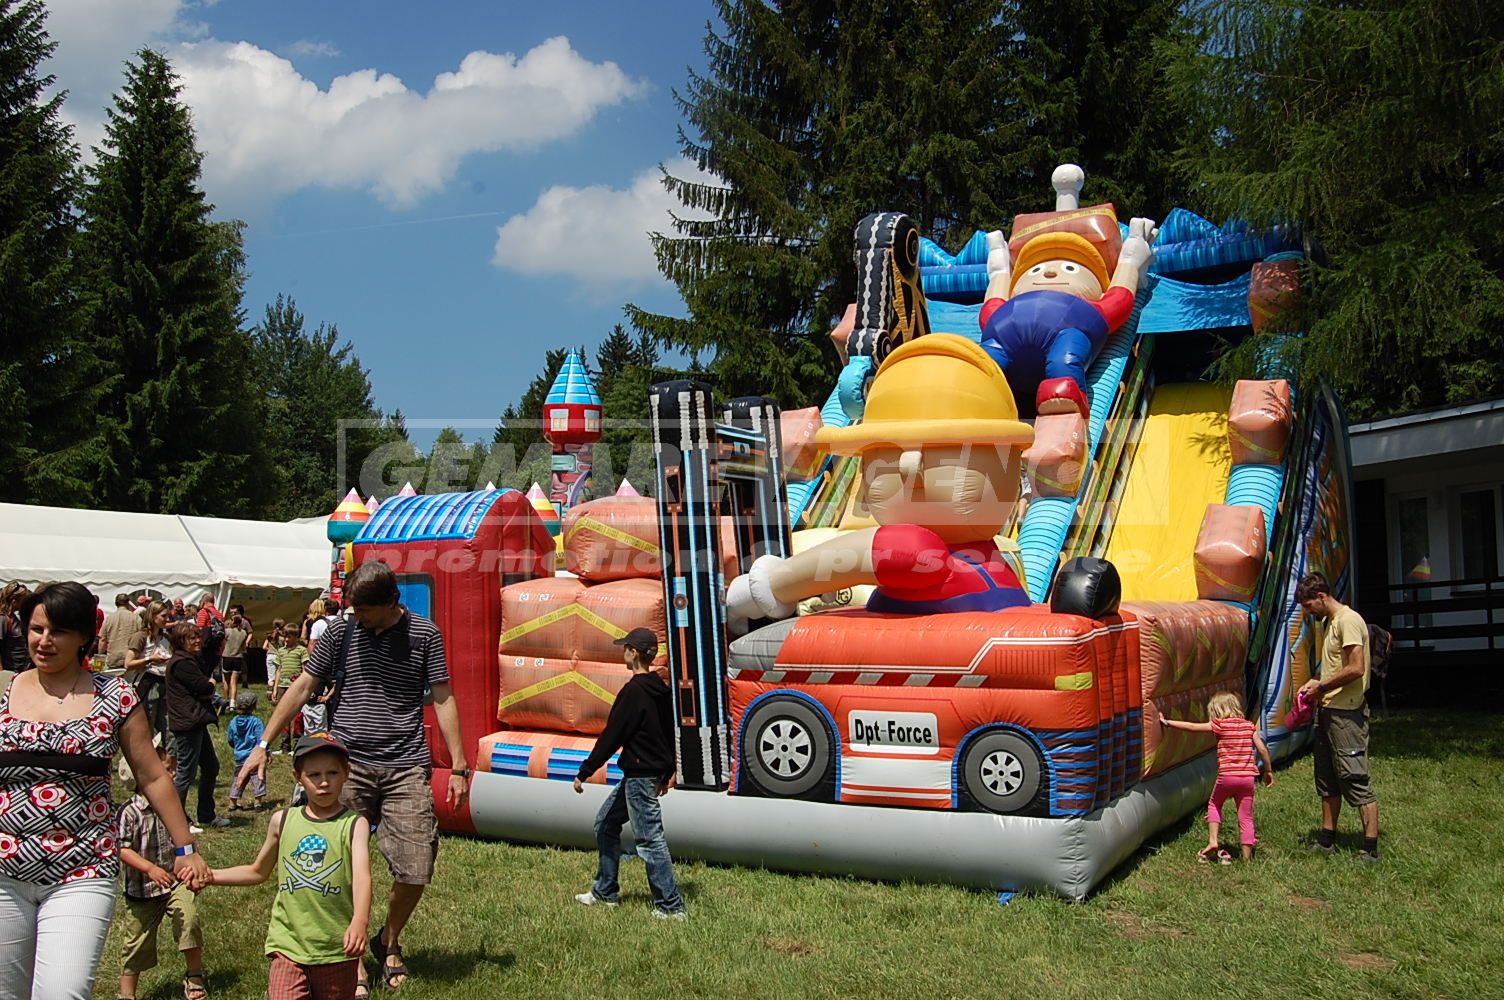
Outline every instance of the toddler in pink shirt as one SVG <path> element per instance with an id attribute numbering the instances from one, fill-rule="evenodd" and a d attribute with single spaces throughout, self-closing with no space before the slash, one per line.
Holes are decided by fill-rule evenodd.
<path id="1" fill-rule="evenodd" d="M 1255 724 L 1243 717 L 1242 699 L 1233 692 L 1219 692 L 1210 699 L 1207 706 L 1208 722 L 1188 722 L 1161 717 L 1161 725 L 1181 730 L 1213 733 L 1217 738 L 1218 773 L 1207 809 L 1209 843 L 1197 854 L 1200 862 L 1230 864 L 1233 856 L 1220 845 L 1221 809 L 1229 797 L 1233 799 L 1237 810 L 1242 857 L 1245 862 L 1251 861 L 1257 841 L 1253 819 L 1254 786 L 1260 775 L 1259 761 L 1262 761 L 1262 782 L 1267 787 L 1273 784 L 1272 760 Z"/>

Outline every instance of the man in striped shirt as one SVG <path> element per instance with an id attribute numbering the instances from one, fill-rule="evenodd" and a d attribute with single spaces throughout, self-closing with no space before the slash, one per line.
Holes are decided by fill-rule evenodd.
<path id="1" fill-rule="evenodd" d="M 266 725 L 264 736 L 242 766 L 240 780 L 265 766 L 266 746 L 289 724 L 294 714 L 332 682 L 336 688 L 329 707 L 331 735 L 349 750 L 350 772 L 342 798 L 346 806 L 364 813 L 375 829 L 393 878 L 386 922 L 370 942 L 388 988 L 399 988 L 407 979 L 399 937 L 432 878 L 438 846 L 438 831 L 430 783 L 432 759 L 423 728 L 424 689 L 431 690 L 435 714 L 453 765 L 446 803 L 456 809 L 467 795 L 470 773 L 446 663 L 443 638 L 435 624 L 400 605 L 396 576 L 386 563 L 372 561 L 355 568 L 343 589 L 351 616 L 330 622 L 299 677 L 286 688 Z"/>

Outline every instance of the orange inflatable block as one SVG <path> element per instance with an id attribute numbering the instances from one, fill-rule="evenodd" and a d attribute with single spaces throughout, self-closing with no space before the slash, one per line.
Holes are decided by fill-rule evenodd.
<path id="1" fill-rule="evenodd" d="M 1299 308 L 1302 297 L 1301 260 L 1290 259 L 1280 261 L 1255 263 L 1251 270 L 1249 306 L 1252 327 L 1256 333 L 1272 332 L 1293 333 L 1299 321 Z"/>
<path id="2" fill-rule="evenodd" d="M 1143 714 L 1143 776 L 1160 773 L 1214 746 L 1208 736 L 1163 730 L 1159 723 L 1161 712 L 1172 718 L 1204 721 L 1205 705 L 1212 694 L 1224 690 L 1242 694 L 1249 625 L 1248 612 L 1220 602 L 1203 600 L 1190 602 L 1126 602 L 1122 613 L 1135 616 L 1139 625 L 1140 655 L 1139 659 Z"/>
<path id="3" fill-rule="evenodd" d="M 566 577 L 545 577 L 501 588 L 502 608 L 502 629 L 499 652 L 505 656 L 571 657 L 577 644 L 577 616 L 571 609 L 575 601 L 586 589 L 580 580 Z"/>
<path id="4" fill-rule="evenodd" d="M 1266 537 L 1263 511 L 1256 506 L 1209 504 L 1194 549 L 1194 568 L 1199 598 L 1251 602 L 1264 566 L 1266 554 Z"/>
<path id="5" fill-rule="evenodd" d="M 1289 441 L 1293 424 L 1292 398 L 1289 382 L 1282 380 L 1241 380 L 1236 383 L 1229 411 L 1228 432 L 1233 464 L 1277 465 L 1282 461 Z"/>
<path id="6" fill-rule="evenodd" d="M 1024 459 L 1034 493 L 1041 496 L 1074 497 L 1080 487 L 1086 456 L 1088 432 L 1086 417 L 1078 413 L 1058 413 L 1039 416 L 1036 420 L 1034 442 L 1024 453 Z"/>
<path id="7" fill-rule="evenodd" d="M 562 530 L 564 540 L 566 569 L 591 582 L 599 582 L 636 578 L 659 578 L 661 571 L 657 503 L 653 498 L 612 496 L 589 501 L 571 508 L 565 513 Z"/>
<path id="8" fill-rule="evenodd" d="M 566 511 L 561 532 L 564 548 L 564 568 L 592 584 L 628 579 L 662 579 L 657 502 L 652 497 L 611 497 L 597 498 Z M 721 526 L 722 564 L 728 580 L 735 575 L 734 524 L 723 518 Z"/>
<path id="9" fill-rule="evenodd" d="M 509 726 L 597 734 L 603 730 L 612 702 L 631 675 L 624 664 L 538 657 L 504 656 L 500 656 L 501 695 L 498 707 L 498 720 Z"/>
<path id="10" fill-rule="evenodd" d="M 789 481 L 806 481 L 818 474 L 825 449 L 814 441 L 815 434 L 823 425 L 819 408 L 811 407 L 804 409 L 782 411 L 780 418 L 780 431 L 784 472 Z"/>
<path id="11" fill-rule="evenodd" d="M 1032 238 L 1046 233 L 1069 232 L 1086 238 L 1101 253 L 1109 274 L 1115 269 L 1122 244 L 1122 237 L 1114 207 L 1110 202 L 1069 211 L 1055 211 L 1015 215 L 1009 246 L 1011 257 L 1016 262 L 1023 244 Z"/>
<path id="12" fill-rule="evenodd" d="M 643 627 L 651 629 L 659 640 L 659 652 L 653 663 L 666 663 L 666 648 L 664 644 L 666 632 L 664 589 L 658 579 L 648 580 L 623 580 L 600 584 L 583 589 L 575 601 L 579 609 L 574 654 L 577 659 L 607 662 L 621 661 L 622 649 L 612 643 L 622 637 L 634 628 Z"/>

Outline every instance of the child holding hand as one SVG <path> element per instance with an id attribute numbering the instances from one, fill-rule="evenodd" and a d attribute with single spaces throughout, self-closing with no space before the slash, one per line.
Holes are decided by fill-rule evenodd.
<path id="1" fill-rule="evenodd" d="M 173 936 L 187 968 L 182 984 L 186 1000 L 207 1000 L 208 992 L 203 960 L 203 935 L 196 904 L 196 893 L 173 875 L 175 852 L 171 835 L 146 798 L 137 792 L 122 809 L 118 818 L 121 868 L 124 879 L 126 912 L 119 922 L 123 938 L 119 995 L 122 1000 L 135 999 L 141 974 L 157 966 L 158 929 L 165 918 L 171 922 Z M 158 756 L 169 775 L 177 764 L 170 751 L 162 747 L 160 735 L 156 739 Z"/>
<path id="2" fill-rule="evenodd" d="M 294 771 L 307 796 L 307 804 L 274 813 L 258 856 L 251 864 L 211 871 L 214 885 L 257 885 L 275 873 L 280 876 L 264 950 L 271 959 L 267 1000 L 352 1000 L 356 996 L 359 960 L 365 949 L 371 894 L 368 820 L 340 805 L 340 795 L 349 774 L 348 753 L 343 745 L 325 736 L 300 738 L 293 755 Z"/>
<path id="3" fill-rule="evenodd" d="M 1262 782 L 1268 788 L 1274 782 L 1271 756 L 1254 723 L 1244 718 L 1241 697 L 1231 692 L 1219 692 L 1210 699 L 1207 706 L 1209 722 L 1188 722 L 1161 717 L 1161 724 L 1167 727 L 1191 732 L 1212 732 L 1217 738 L 1218 774 L 1208 804 L 1207 817 L 1209 832 L 1208 846 L 1198 852 L 1198 862 L 1232 864 L 1231 854 L 1220 846 L 1221 809 L 1229 797 L 1234 800 L 1237 809 L 1243 862 L 1251 862 L 1257 841 L 1253 818 L 1254 789 L 1262 761 Z"/>

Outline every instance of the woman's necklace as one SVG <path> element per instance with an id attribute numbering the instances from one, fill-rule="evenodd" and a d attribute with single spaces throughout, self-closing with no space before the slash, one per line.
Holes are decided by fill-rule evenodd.
<path id="1" fill-rule="evenodd" d="M 74 688 L 76 685 L 76 679 L 70 682 L 69 686 L 62 695 L 53 694 L 46 686 L 39 674 L 38 679 L 38 684 L 47 696 L 52 697 L 60 706 L 65 701 L 67 697 L 74 693 Z"/>

